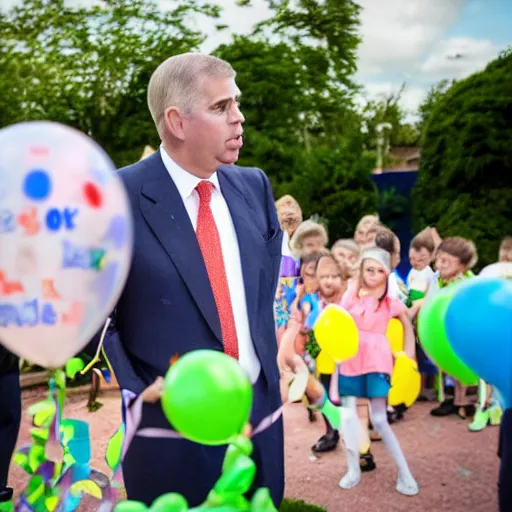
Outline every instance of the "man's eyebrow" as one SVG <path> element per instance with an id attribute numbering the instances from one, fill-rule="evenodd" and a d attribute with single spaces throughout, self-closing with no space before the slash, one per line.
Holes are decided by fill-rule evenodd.
<path id="1" fill-rule="evenodd" d="M 212 108 L 218 107 L 228 103 L 233 100 L 238 102 L 239 101 L 241 97 L 241 93 L 239 94 L 238 94 L 233 98 L 234 97 L 229 97 L 223 98 L 215 102 L 212 106 Z"/>

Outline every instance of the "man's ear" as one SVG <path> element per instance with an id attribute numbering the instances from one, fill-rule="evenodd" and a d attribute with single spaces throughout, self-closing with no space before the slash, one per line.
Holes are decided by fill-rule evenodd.
<path id="1" fill-rule="evenodd" d="M 177 139 L 181 141 L 185 141 L 184 123 L 184 119 L 182 114 L 179 108 L 174 106 L 166 108 L 164 115 L 164 121 L 167 132 L 168 131 Z"/>

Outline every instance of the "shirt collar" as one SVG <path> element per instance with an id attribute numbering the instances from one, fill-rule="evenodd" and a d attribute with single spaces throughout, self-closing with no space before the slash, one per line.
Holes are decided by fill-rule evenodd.
<path id="1" fill-rule="evenodd" d="M 190 173 L 181 167 L 171 158 L 162 145 L 160 145 L 160 152 L 164 165 L 176 186 L 180 195 L 184 201 L 192 194 L 199 183 L 204 180 Z M 214 186 L 216 191 L 220 191 L 220 187 L 216 171 L 207 181 L 210 181 Z"/>

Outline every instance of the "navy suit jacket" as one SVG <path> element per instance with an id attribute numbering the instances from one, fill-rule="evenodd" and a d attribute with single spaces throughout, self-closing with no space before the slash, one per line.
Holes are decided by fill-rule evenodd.
<path id="1" fill-rule="evenodd" d="M 112 329 L 107 336 L 105 348 L 121 388 L 139 393 L 159 376 L 165 376 L 171 357 L 199 349 L 223 350 L 220 323 L 212 291 L 196 235 L 180 195 L 158 152 L 143 160 L 118 171 L 127 191 L 132 210 L 134 226 L 134 249 L 131 267 L 126 284 L 113 315 Z M 262 368 L 264 397 L 258 397 L 262 414 L 271 412 L 281 405 L 273 304 L 281 257 L 282 232 L 278 222 L 271 186 L 265 174 L 260 169 L 225 166 L 217 170 L 221 190 L 232 217 L 239 245 L 251 337 Z M 171 441 L 168 460 L 174 461 L 176 470 L 183 471 L 183 465 L 195 458 L 195 467 L 206 466 L 205 475 L 196 474 L 195 490 L 199 479 L 204 481 L 204 489 L 194 494 L 194 489 L 188 489 L 186 483 L 169 484 L 167 491 L 183 492 L 193 504 L 201 502 L 213 482 L 219 477 L 222 453 L 212 448 L 190 446 L 189 441 Z M 142 426 L 168 426 L 159 405 L 144 404 Z M 134 477 L 127 487 L 128 497 L 149 502 L 163 490 L 147 493 L 142 489 L 135 490 Z M 147 445 L 129 458 L 141 474 L 141 467 L 155 464 L 155 457 L 142 460 L 152 445 Z M 267 457 L 282 458 L 282 439 L 277 446 L 260 446 L 262 452 L 270 450 Z M 166 450 L 164 441 L 153 445 L 159 451 Z M 154 471 L 170 471 L 168 466 Z M 180 479 L 174 472 L 174 480 Z"/>

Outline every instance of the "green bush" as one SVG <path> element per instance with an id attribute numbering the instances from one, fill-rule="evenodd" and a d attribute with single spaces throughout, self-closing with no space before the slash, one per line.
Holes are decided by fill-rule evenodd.
<path id="1" fill-rule="evenodd" d="M 441 98 L 428 119 L 423 136 L 421 162 L 417 184 L 413 192 L 415 229 L 419 231 L 427 225 L 435 225 L 443 238 L 457 235 L 472 239 L 476 243 L 479 254 L 479 268 L 497 260 L 499 243 L 504 236 L 512 234 L 512 128 L 512 87 L 512 52 L 508 51 L 490 63 L 485 70 L 454 84 Z"/>
<path id="2" fill-rule="evenodd" d="M 303 500 L 295 500 L 285 499 L 282 503 L 279 509 L 280 512 L 327 512 L 326 509 L 313 505 L 306 504 Z"/>

